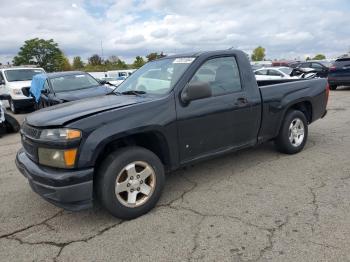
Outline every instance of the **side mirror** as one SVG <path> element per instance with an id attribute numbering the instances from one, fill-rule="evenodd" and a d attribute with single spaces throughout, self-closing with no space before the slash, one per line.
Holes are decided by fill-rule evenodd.
<path id="1" fill-rule="evenodd" d="M 183 102 L 187 104 L 188 103 L 191 101 L 200 99 L 207 98 L 212 96 L 212 91 L 208 83 L 202 82 L 193 82 L 195 83 L 190 83 L 186 86 L 181 95 L 181 98 Z"/>
<path id="2" fill-rule="evenodd" d="M 0 85 L 5 85 L 5 80 L 3 79 L 0 80 Z"/>
<path id="3" fill-rule="evenodd" d="M 43 94 L 48 94 L 49 93 L 48 89 L 42 89 L 41 92 Z"/>
<path id="4" fill-rule="evenodd" d="M 99 80 L 99 82 L 102 86 L 103 85 L 107 84 L 107 81 L 103 80 Z"/>
<path id="5" fill-rule="evenodd" d="M 8 100 L 12 97 L 9 95 L 5 94 L 1 94 L 0 96 L 0 100 Z"/>

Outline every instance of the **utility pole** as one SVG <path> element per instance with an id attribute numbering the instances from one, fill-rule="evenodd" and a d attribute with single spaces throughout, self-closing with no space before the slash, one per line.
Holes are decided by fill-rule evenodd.
<path id="1" fill-rule="evenodd" d="M 104 60 L 103 57 L 104 59 L 103 47 L 103 43 L 101 39 L 101 56 L 102 60 Z"/>

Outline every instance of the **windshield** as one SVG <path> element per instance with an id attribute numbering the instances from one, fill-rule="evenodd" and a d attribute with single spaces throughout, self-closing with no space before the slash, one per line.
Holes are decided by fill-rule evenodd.
<path id="1" fill-rule="evenodd" d="M 284 68 L 279 68 L 280 71 L 288 75 L 290 75 L 293 69 L 291 68 L 286 68 L 288 67 Z"/>
<path id="2" fill-rule="evenodd" d="M 23 81 L 31 81 L 34 75 L 38 74 L 45 73 L 42 69 L 12 69 L 10 70 L 5 70 L 5 72 L 6 78 L 8 82 Z"/>
<path id="3" fill-rule="evenodd" d="M 100 85 L 100 83 L 88 74 L 77 74 L 73 75 L 68 75 L 50 79 L 51 84 L 54 92 L 62 92 L 73 91 L 77 90 L 84 89 Z"/>
<path id="4" fill-rule="evenodd" d="M 168 93 L 173 87 L 184 72 L 188 67 L 194 60 L 195 58 L 191 57 L 183 58 L 170 58 L 159 60 L 154 61 L 148 63 L 136 71 L 130 76 L 117 88 L 117 92 L 121 93 L 133 90 L 146 92 L 147 94 L 151 94 L 162 95 Z"/>

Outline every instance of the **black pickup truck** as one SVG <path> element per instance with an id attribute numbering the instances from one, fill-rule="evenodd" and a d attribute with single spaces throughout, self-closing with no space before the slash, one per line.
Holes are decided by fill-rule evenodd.
<path id="1" fill-rule="evenodd" d="M 288 80 L 257 82 L 245 54 L 237 50 L 195 53 L 171 56 L 148 63 L 138 70 L 109 95 L 70 102 L 41 110 L 27 116 L 22 126 L 21 132 L 23 148 L 17 153 L 16 165 L 28 180 L 33 190 L 51 203 L 69 210 L 79 210 L 90 207 L 96 199 L 113 215 L 125 219 L 131 219 L 146 213 L 156 205 L 165 182 L 165 173 L 193 163 L 272 140 L 275 141 L 278 150 L 284 153 L 293 154 L 302 150 L 307 140 L 308 132 L 308 125 L 325 115 L 329 91 L 326 79 L 297 80 Z"/>

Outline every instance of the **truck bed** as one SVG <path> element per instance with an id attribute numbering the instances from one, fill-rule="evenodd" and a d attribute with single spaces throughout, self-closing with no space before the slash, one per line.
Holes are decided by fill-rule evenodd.
<path id="1" fill-rule="evenodd" d="M 310 79 L 306 80 L 302 79 L 287 79 L 285 80 L 270 80 L 256 81 L 259 87 L 262 104 L 262 116 L 261 125 L 258 137 L 258 141 L 262 142 L 276 137 L 287 109 L 292 104 L 296 104 L 301 97 L 304 101 L 300 106 L 302 110 L 303 107 L 310 107 L 312 113 L 309 117 L 308 121 L 311 123 L 315 120 L 320 118 L 325 114 L 326 102 L 327 104 L 326 92 L 327 80 L 323 79 Z"/>

